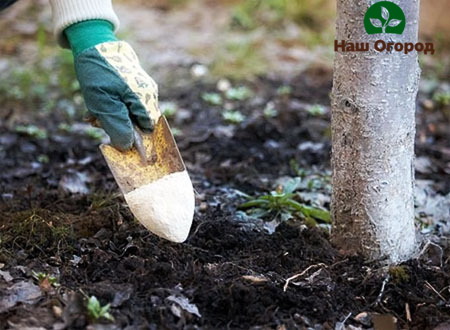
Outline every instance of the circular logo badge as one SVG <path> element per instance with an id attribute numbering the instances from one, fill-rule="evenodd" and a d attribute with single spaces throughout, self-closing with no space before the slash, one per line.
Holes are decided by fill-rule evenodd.
<path id="1" fill-rule="evenodd" d="M 381 1 L 372 5 L 367 11 L 364 18 L 364 23 L 365 29 L 368 34 L 378 34 L 382 33 L 401 34 L 403 33 L 406 25 L 406 19 L 403 10 L 396 4 L 392 2 L 388 1 Z"/>

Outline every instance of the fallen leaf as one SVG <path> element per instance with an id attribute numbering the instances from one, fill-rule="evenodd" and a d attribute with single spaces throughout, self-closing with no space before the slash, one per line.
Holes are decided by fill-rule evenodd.
<path id="1" fill-rule="evenodd" d="M 365 326 L 370 326 L 372 322 L 371 319 L 370 315 L 366 312 L 362 312 L 358 314 L 354 317 L 354 320 L 360 323 Z"/>
<path id="2" fill-rule="evenodd" d="M 191 314 L 193 314 L 199 317 L 200 319 L 201 315 L 199 312 L 198 307 L 194 304 L 190 303 L 189 299 L 181 295 L 176 296 L 172 295 L 166 298 L 166 299 L 179 305 L 182 309 Z M 173 311 L 174 313 L 174 309 L 170 309 Z"/>
<path id="3" fill-rule="evenodd" d="M 13 278 L 8 271 L 0 271 L 0 275 L 6 282 L 10 282 L 14 279 Z"/>
<path id="4" fill-rule="evenodd" d="M 90 180 L 89 174 L 78 172 L 74 173 L 69 173 L 64 175 L 59 182 L 59 186 L 63 191 L 74 194 L 80 194 L 84 195 L 89 193 L 89 189 L 87 184 Z"/>
<path id="5" fill-rule="evenodd" d="M 40 288 L 36 285 L 31 282 L 22 281 L 15 284 L 0 293 L 0 313 L 6 312 L 15 306 L 20 303 L 31 304 L 35 303 L 42 295 Z"/>

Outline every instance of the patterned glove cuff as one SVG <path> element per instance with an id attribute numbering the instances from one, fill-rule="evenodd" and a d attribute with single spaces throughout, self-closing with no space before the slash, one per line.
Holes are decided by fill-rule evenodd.
<path id="1" fill-rule="evenodd" d="M 119 40 L 114 36 L 113 26 L 110 22 L 103 20 L 89 20 L 74 24 L 65 29 L 64 33 L 69 41 L 72 50 L 75 57 L 76 57 L 82 52 L 87 49 L 95 46 L 101 43 Z"/>

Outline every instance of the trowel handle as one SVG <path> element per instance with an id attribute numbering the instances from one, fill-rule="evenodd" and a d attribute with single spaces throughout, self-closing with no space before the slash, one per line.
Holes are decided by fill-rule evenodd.
<path id="1" fill-rule="evenodd" d="M 133 126 L 134 140 L 134 145 L 136 148 L 140 156 L 142 164 L 145 165 L 146 165 L 148 161 L 147 162 L 146 150 L 143 143 L 143 139 L 141 134 L 139 130 L 136 126 Z"/>

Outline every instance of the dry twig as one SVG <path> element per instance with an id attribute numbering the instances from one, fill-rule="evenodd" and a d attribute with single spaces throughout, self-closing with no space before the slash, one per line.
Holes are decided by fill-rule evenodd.
<path id="1" fill-rule="evenodd" d="M 390 275 L 387 275 L 385 279 L 383 281 L 381 289 L 379 294 L 375 302 L 374 303 L 375 306 L 379 304 L 381 301 L 384 293 L 385 287 L 390 278 Z"/>
<path id="2" fill-rule="evenodd" d="M 287 279 L 283 288 L 283 292 L 286 292 L 288 287 L 289 283 L 293 280 L 304 275 L 311 269 L 318 266 L 323 267 L 327 267 L 325 264 L 321 263 L 317 264 L 311 265 L 308 267 L 303 271 L 302 272 L 292 276 Z"/>
<path id="3" fill-rule="evenodd" d="M 427 281 L 425 281 L 425 286 L 434 292 L 442 301 L 446 303 L 447 301 L 431 284 Z"/>

